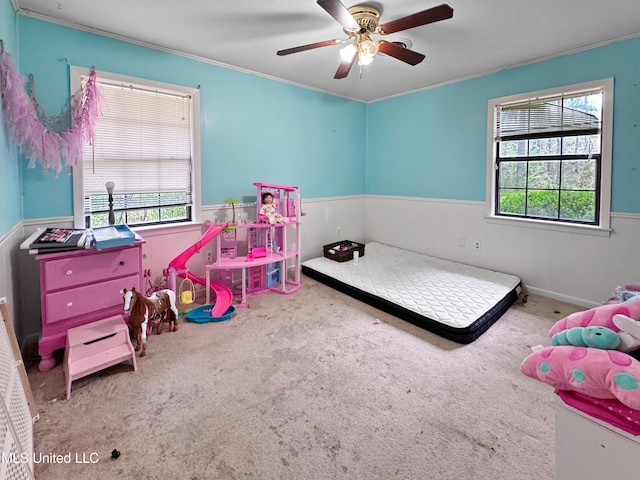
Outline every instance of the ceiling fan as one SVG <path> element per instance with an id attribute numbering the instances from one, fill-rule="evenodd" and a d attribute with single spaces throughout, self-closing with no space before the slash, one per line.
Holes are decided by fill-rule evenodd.
<path id="1" fill-rule="evenodd" d="M 350 37 L 345 40 L 336 39 L 323 41 L 278 51 L 277 55 L 282 56 L 327 46 L 350 42 L 347 46 L 341 49 L 342 60 L 333 78 L 338 79 L 347 77 L 357 57 L 359 65 L 369 64 L 377 53 L 381 52 L 411 65 L 416 65 L 423 60 L 425 56 L 408 48 L 406 42 L 392 42 L 384 40 L 372 40 L 371 35 L 386 35 L 451 18 L 454 10 L 447 4 L 442 4 L 390 22 L 379 24 L 380 10 L 374 6 L 363 4 L 357 5 L 347 8 L 338 0 L 317 0 L 318 4 L 343 26 L 343 31 Z"/>

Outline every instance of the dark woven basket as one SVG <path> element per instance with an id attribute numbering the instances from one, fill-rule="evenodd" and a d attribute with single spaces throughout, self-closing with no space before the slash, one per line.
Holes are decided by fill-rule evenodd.
<path id="1" fill-rule="evenodd" d="M 338 262 L 345 262 L 353 259 L 354 251 L 359 251 L 359 257 L 363 257 L 365 253 L 365 245 L 360 243 L 354 242 L 349 240 L 345 240 L 323 246 L 323 253 L 325 257 Z"/>

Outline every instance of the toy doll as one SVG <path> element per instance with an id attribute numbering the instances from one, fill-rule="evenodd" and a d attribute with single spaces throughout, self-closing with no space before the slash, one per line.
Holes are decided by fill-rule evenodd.
<path id="1" fill-rule="evenodd" d="M 266 192 L 262 194 L 262 206 L 259 213 L 267 217 L 269 224 L 284 223 L 284 219 L 278 212 L 273 203 L 273 196 L 270 192 Z"/>

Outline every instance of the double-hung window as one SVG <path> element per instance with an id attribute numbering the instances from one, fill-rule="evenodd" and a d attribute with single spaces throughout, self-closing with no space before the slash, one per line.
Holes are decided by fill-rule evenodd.
<path id="1" fill-rule="evenodd" d="M 488 196 L 489 214 L 494 218 L 517 219 L 541 223 L 550 223 L 609 228 L 609 211 L 611 156 L 611 112 L 613 88 L 611 79 L 546 91 L 491 100 L 489 104 L 489 142 L 487 191 L 492 194 Z"/>
<path id="2" fill-rule="evenodd" d="M 116 224 L 135 226 L 170 224 L 196 220 L 196 204 L 198 200 L 195 171 L 199 171 L 199 145 L 198 90 L 121 76 L 97 71 L 97 82 L 101 96 L 101 112 L 95 124 L 95 142 L 84 144 L 82 161 L 74 169 L 74 197 L 75 225 L 80 228 L 107 226 L 110 206 L 107 185 L 110 181 L 113 185 L 113 207 Z M 74 67 L 71 74 L 73 91 L 87 78 L 88 72 Z"/>

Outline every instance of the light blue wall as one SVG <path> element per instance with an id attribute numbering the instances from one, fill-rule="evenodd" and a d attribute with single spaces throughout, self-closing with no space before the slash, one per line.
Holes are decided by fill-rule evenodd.
<path id="1" fill-rule="evenodd" d="M 22 205 L 20 189 L 21 184 L 19 163 L 17 150 L 10 141 L 3 115 L 0 115 L 0 170 L 2 174 L 2 181 L 0 185 L 0 236 L 10 231 L 22 218 Z M 15 62 L 17 57 L 12 54 L 17 51 L 16 22 L 16 16 L 9 1 L 4 1 L 0 6 L 0 38 L 4 43 L 5 50 L 10 54 Z"/>
<path id="2" fill-rule="evenodd" d="M 226 198 L 253 195 L 253 181 L 299 185 L 305 198 L 360 194 L 364 193 L 484 201 L 485 188 L 487 100 L 492 98 L 608 77 L 615 77 L 614 140 L 612 211 L 640 213 L 640 150 L 636 147 L 640 126 L 640 39 L 629 40 L 519 68 L 366 105 L 142 47 L 44 22 L 18 15 L 19 65 L 22 74 L 33 73 L 39 101 L 49 114 L 60 112 L 69 97 L 69 64 L 201 88 L 202 186 L 204 204 L 223 203 Z M 15 154 L 4 132 L 0 132 L 1 166 L 16 181 L 1 190 L 0 235 L 22 219 L 72 215 L 72 178 L 26 167 L 24 160 L 17 170 Z M 15 17 L 8 1 L 0 18 L 15 37 Z M 21 204 L 19 189 L 21 180 L 24 199 Z"/>
<path id="3" fill-rule="evenodd" d="M 377 194 L 484 201 L 485 193 L 487 101 L 493 98 L 610 77 L 614 77 L 614 123 L 612 193 L 612 212 L 640 213 L 640 39 L 635 38 L 582 52 L 441 87 L 367 105 L 367 153 L 366 190 L 368 194 Z"/>
<path id="4" fill-rule="evenodd" d="M 362 147 L 365 142 L 366 106 L 361 103 L 319 93 L 182 57 L 173 55 L 26 17 L 20 16 L 18 33 L 20 42 L 20 72 L 34 74 L 36 95 L 48 114 L 59 113 L 69 98 L 69 64 L 192 87 L 201 87 L 201 135 L 203 204 L 219 204 L 229 197 L 255 196 L 255 181 L 299 186 L 305 198 L 364 194 L 365 153 Z M 55 180 L 52 173 L 23 167 L 24 219 L 73 215 L 72 178 L 63 174 Z"/>

